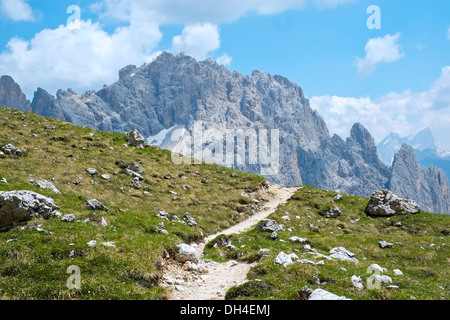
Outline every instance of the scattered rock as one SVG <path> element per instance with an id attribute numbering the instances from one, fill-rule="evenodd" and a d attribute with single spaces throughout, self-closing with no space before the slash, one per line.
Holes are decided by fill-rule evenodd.
<path id="1" fill-rule="evenodd" d="M 339 208 L 335 207 L 331 208 L 330 208 L 320 211 L 319 214 L 320 215 L 326 218 L 338 218 L 342 213 L 342 212 Z"/>
<path id="2" fill-rule="evenodd" d="M 356 219 L 351 219 L 351 223 L 354 224 L 360 221 L 360 218 L 354 218 Z"/>
<path id="3" fill-rule="evenodd" d="M 184 220 L 185 224 L 191 227 L 197 227 L 198 224 L 197 223 L 194 218 L 189 215 L 190 214 L 186 212 L 184 216 Z"/>
<path id="4" fill-rule="evenodd" d="M 176 260 L 180 261 L 181 262 L 193 261 L 197 261 L 197 251 L 192 246 L 185 244 L 181 244 L 176 246 L 179 248 L 179 252 L 175 255 Z"/>
<path id="5" fill-rule="evenodd" d="M 97 241 L 96 240 L 92 240 L 87 243 L 87 244 L 89 247 L 93 247 L 97 245 Z"/>
<path id="6" fill-rule="evenodd" d="M 145 138 L 136 130 L 133 131 L 127 134 L 126 139 L 128 143 L 128 145 L 136 147 L 143 149 L 145 145 Z"/>
<path id="7" fill-rule="evenodd" d="M 380 248 L 384 249 L 385 248 L 392 248 L 393 246 L 393 244 L 391 243 L 389 243 L 385 241 L 380 241 L 379 244 Z"/>
<path id="8" fill-rule="evenodd" d="M 329 257 L 333 259 L 344 261 L 351 261 L 356 263 L 360 262 L 355 258 L 354 257 L 354 253 L 350 252 L 350 251 L 343 247 L 337 247 L 330 250 L 331 255 Z"/>
<path id="9" fill-rule="evenodd" d="M 104 175 L 101 175 L 101 178 L 106 181 L 109 181 L 111 179 L 110 175 L 106 174 L 102 174 Z"/>
<path id="10" fill-rule="evenodd" d="M 355 275 L 354 274 L 351 278 L 352 283 L 354 287 L 358 289 L 360 291 L 362 291 L 364 289 L 364 285 L 363 285 L 361 277 L 359 277 Z"/>
<path id="11" fill-rule="evenodd" d="M 116 247 L 115 242 L 102 242 L 101 244 L 107 247 Z"/>
<path id="12" fill-rule="evenodd" d="M 293 243 L 308 244 L 309 242 L 310 241 L 306 238 L 302 238 L 297 236 L 292 236 L 294 237 L 289 238 L 289 242 L 290 241 Z"/>
<path id="13" fill-rule="evenodd" d="M 317 289 L 313 291 L 309 297 L 308 300 L 351 300 L 344 297 L 338 296 L 334 294 L 329 292 L 322 289 Z"/>
<path id="14" fill-rule="evenodd" d="M 61 219 L 61 221 L 68 222 L 72 222 L 76 220 L 76 216 L 72 214 L 68 214 L 64 216 Z"/>
<path id="15" fill-rule="evenodd" d="M 31 218 L 40 216 L 47 219 L 54 215 L 60 208 L 54 204 L 54 200 L 34 192 L 28 191 L 11 191 L 9 192 L 0 192 L 0 227 L 8 227 L 20 222 L 30 220 Z"/>
<path id="16" fill-rule="evenodd" d="M 375 277 L 375 281 L 379 283 L 392 283 L 392 278 L 388 277 L 390 276 L 384 275 L 376 275 Z"/>
<path id="17" fill-rule="evenodd" d="M 93 168 L 90 168 L 86 169 L 86 172 L 92 176 L 96 175 L 97 174 L 97 170 Z"/>
<path id="18" fill-rule="evenodd" d="M 6 183 L 8 183 L 6 178 L 2 178 L 0 181 L 0 183 L 8 184 Z"/>
<path id="19" fill-rule="evenodd" d="M 93 210 L 100 210 L 106 211 L 110 210 L 99 201 L 96 199 L 89 199 L 91 200 L 86 200 L 86 205 Z"/>
<path id="20" fill-rule="evenodd" d="M 21 156 L 23 151 L 20 149 L 11 144 L 7 144 L 3 146 L 0 149 L 5 155 L 16 156 Z"/>
<path id="21" fill-rule="evenodd" d="M 332 198 L 336 201 L 338 201 L 342 199 L 342 195 L 340 194 L 337 195 Z"/>
<path id="22" fill-rule="evenodd" d="M 394 275 L 399 276 L 403 276 L 404 275 L 402 271 L 398 269 L 394 269 L 393 271 Z"/>
<path id="23" fill-rule="evenodd" d="M 285 230 L 283 225 L 279 225 L 273 220 L 267 219 L 263 219 L 264 223 L 259 225 L 259 229 L 264 232 L 266 232 L 285 231 Z"/>
<path id="24" fill-rule="evenodd" d="M 294 263 L 295 260 L 298 260 L 298 256 L 296 254 L 292 254 L 288 255 L 282 251 L 277 255 L 273 263 L 275 264 L 282 265 L 285 267 L 289 265 Z"/>
<path id="25" fill-rule="evenodd" d="M 54 186 L 52 182 L 45 180 L 40 181 L 28 180 L 29 184 L 36 186 L 43 189 L 51 189 L 54 193 L 59 194 L 61 194 L 61 192 Z"/>
<path id="26" fill-rule="evenodd" d="M 157 215 L 158 218 L 165 220 L 169 220 L 169 213 L 168 213 L 165 211 L 159 211 Z M 178 220 L 180 219 L 177 216 Z"/>
<path id="27" fill-rule="evenodd" d="M 134 171 L 130 169 L 127 168 L 124 170 L 125 174 L 126 174 L 134 179 L 136 178 L 140 180 L 140 181 L 144 180 L 144 177 L 140 174 L 135 171 Z"/>
<path id="28" fill-rule="evenodd" d="M 134 180 L 130 183 L 130 187 L 135 189 L 138 190 L 142 189 L 143 186 L 142 185 L 139 178 L 134 178 Z"/>
<path id="29" fill-rule="evenodd" d="M 416 214 L 420 213 L 420 208 L 415 201 L 401 198 L 391 192 L 391 191 L 382 189 L 382 190 L 374 192 L 371 197 L 365 210 L 366 216 L 377 217 L 390 217 L 395 215 L 399 215 Z"/>

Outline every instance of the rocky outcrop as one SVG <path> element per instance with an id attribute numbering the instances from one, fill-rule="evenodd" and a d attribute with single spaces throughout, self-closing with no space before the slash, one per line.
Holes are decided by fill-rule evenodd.
<path id="1" fill-rule="evenodd" d="M 31 106 L 30 101 L 27 100 L 20 87 L 10 76 L 5 75 L 0 78 L 0 106 L 4 106 L 10 108 L 22 111 L 31 111 Z"/>
<path id="2" fill-rule="evenodd" d="M 133 131 L 127 134 L 126 139 L 129 145 L 132 146 L 140 148 L 144 148 L 145 143 L 145 139 L 137 130 L 133 130 Z"/>
<path id="3" fill-rule="evenodd" d="M 40 216 L 47 219 L 56 214 L 59 207 L 55 205 L 54 200 L 34 192 L 28 191 L 12 191 L 10 192 L 0 192 L 0 228 L 10 227 L 17 223 L 29 220 L 34 217 Z"/>
<path id="4" fill-rule="evenodd" d="M 380 190 L 373 193 L 371 197 L 365 210 L 366 216 L 377 217 L 390 217 L 396 215 L 401 215 L 416 214 L 421 212 L 420 207 L 412 200 L 404 199 L 399 197 L 388 190 Z"/>
<path id="5" fill-rule="evenodd" d="M 407 173 L 398 170 L 398 161 L 392 170 L 379 160 L 374 139 L 359 122 L 353 126 L 349 137 L 346 141 L 336 135 L 331 137 L 324 121 L 318 113 L 312 109 L 301 88 L 296 84 L 281 76 L 254 70 L 251 75 L 232 72 L 210 59 L 199 62 L 191 57 L 164 52 L 151 63 L 140 67 L 128 66 L 120 71 L 118 81 L 95 92 L 89 91 L 80 96 L 71 90 L 59 90 L 55 99 L 40 89 L 36 92 L 32 105 L 33 112 L 100 130 L 126 133 L 136 129 L 151 143 L 158 142 L 160 146 L 170 149 L 176 148 L 179 139 L 172 140 L 174 134 L 183 131 L 183 140 L 189 148 L 180 152 L 190 157 L 198 158 L 192 149 L 193 141 L 189 139 L 196 135 L 195 125 L 199 124 L 201 133 L 214 128 L 214 139 L 199 141 L 201 151 L 209 150 L 215 157 L 210 161 L 236 169 L 256 173 L 265 177 L 271 182 L 289 186 L 308 185 L 349 194 L 369 197 L 376 190 L 391 188 L 400 196 L 414 199 L 426 210 L 441 213 L 448 213 L 449 200 L 441 183 L 448 178 L 435 168 L 422 173 L 424 183 L 419 193 L 412 197 L 413 191 L 411 182 L 401 188 L 402 179 L 410 179 Z M 242 137 L 241 145 L 233 145 L 228 149 L 224 148 L 228 131 L 235 137 Z M 268 161 L 264 161 L 264 146 L 278 150 L 279 158 L 271 151 Z M 235 156 L 239 148 L 246 149 L 244 159 Z M 231 162 L 226 161 L 225 156 L 230 153 L 234 156 Z M 279 148 L 275 147 L 271 138 L 279 142 Z M 251 147 L 258 154 L 251 158 Z M 277 130 L 278 134 L 270 130 Z"/>

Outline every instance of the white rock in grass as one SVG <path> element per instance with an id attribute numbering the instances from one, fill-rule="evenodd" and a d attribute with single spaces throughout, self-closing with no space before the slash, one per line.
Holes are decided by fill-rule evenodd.
<path id="1" fill-rule="evenodd" d="M 354 274 L 351 278 L 352 283 L 354 287 L 358 289 L 360 291 L 362 291 L 364 288 L 361 277 L 359 277 L 355 275 Z"/>
<path id="2" fill-rule="evenodd" d="M 87 243 L 87 244 L 89 247 L 93 247 L 97 245 L 97 241 L 96 240 L 92 240 Z"/>
<path id="3" fill-rule="evenodd" d="M 331 253 L 330 258 L 343 261 L 351 261 L 356 263 L 360 262 L 355 258 L 354 257 L 354 253 L 350 252 L 350 251 L 343 247 L 337 247 L 332 249 L 331 248 L 330 253 Z"/>
<path id="4" fill-rule="evenodd" d="M 402 271 L 398 269 L 394 269 L 393 271 L 394 275 L 399 276 L 403 276 L 404 275 Z"/>
<path id="5" fill-rule="evenodd" d="M 291 255 L 288 255 L 282 251 L 277 255 L 273 263 L 275 264 L 282 265 L 285 267 L 294 263 L 293 262 Z"/>
<path id="6" fill-rule="evenodd" d="M 344 297 L 338 296 L 334 294 L 329 292 L 322 289 L 317 289 L 313 291 L 309 297 L 308 300 L 351 300 Z"/>

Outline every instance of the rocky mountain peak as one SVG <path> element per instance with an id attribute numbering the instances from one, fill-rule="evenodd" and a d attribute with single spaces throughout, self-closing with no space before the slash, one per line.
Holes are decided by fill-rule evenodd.
<path id="1" fill-rule="evenodd" d="M 5 75 L 0 78 L 0 105 L 5 106 L 22 111 L 31 111 L 31 105 L 30 101 L 26 99 L 26 97 L 21 90 L 20 86 L 15 82 L 11 76 Z"/>
<path id="2" fill-rule="evenodd" d="M 398 153 L 395 155 L 391 171 L 391 178 L 389 182 L 389 189 L 396 193 L 400 194 L 404 197 L 419 201 L 426 208 L 433 207 L 435 212 L 448 213 L 450 209 L 450 195 L 447 176 L 443 170 L 433 166 L 424 170 L 421 169 L 417 158 L 413 148 L 407 144 L 403 144 Z"/>

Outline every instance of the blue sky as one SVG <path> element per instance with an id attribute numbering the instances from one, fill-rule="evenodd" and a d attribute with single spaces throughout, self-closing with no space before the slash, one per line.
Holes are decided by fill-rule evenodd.
<path id="1" fill-rule="evenodd" d="M 221 0 L 78 0 L 0 0 L 0 74 L 10 74 L 20 85 L 30 100 L 35 89 L 39 86 L 54 94 L 58 88 L 72 88 L 80 93 L 118 80 L 117 71 L 125 65 L 149 62 L 161 51 L 184 51 L 200 60 L 211 57 L 231 69 L 247 74 L 256 69 L 285 76 L 301 86 L 312 105 L 326 120 L 331 133 L 337 133 L 346 138 L 353 122 L 360 122 L 367 127 L 378 141 L 393 130 L 405 136 L 413 134 L 427 126 L 431 127 L 439 147 L 450 150 L 450 19 L 450 0 L 380 1 L 348 0 Z M 381 29 L 368 30 L 366 22 L 371 15 L 366 12 L 369 5 L 377 5 L 381 11 Z M 69 29 L 67 7 L 77 4 L 81 10 L 81 24 L 79 29 Z"/>

